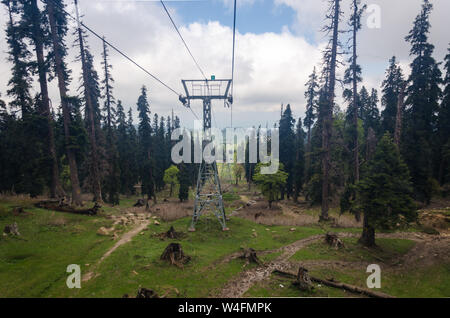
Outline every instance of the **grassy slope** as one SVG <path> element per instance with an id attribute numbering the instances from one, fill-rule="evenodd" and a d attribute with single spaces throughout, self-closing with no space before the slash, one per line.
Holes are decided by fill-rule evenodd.
<path id="1" fill-rule="evenodd" d="M 292 261 L 325 260 L 337 260 L 351 262 L 356 262 L 360 261 L 380 264 L 382 272 L 381 291 L 399 297 L 448 297 L 450 293 L 450 285 L 448 281 L 450 274 L 450 264 L 441 264 L 423 268 L 411 269 L 407 271 L 396 271 L 387 268 L 380 263 L 381 258 L 384 262 L 395 263 L 397 259 L 408 252 L 414 245 L 414 241 L 397 239 L 377 239 L 378 249 L 372 250 L 364 248 L 357 244 L 356 239 L 344 239 L 346 249 L 336 250 L 321 242 L 312 244 L 296 253 L 291 259 Z M 292 280 L 287 279 L 273 274 L 270 281 L 256 284 L 245 296 L 268 296 L 268 295 L 285 297 L 314 296 L 323 296 L 342 297 L 349 296 L 349 293 L 326 287 L 316 287 L 316 291 L 309 293 L 301 292 L 291 285 Z M 310 275 L 325 278 L 333 278 L 339 281 L 363 287 L 368 276 L 365 266 L 361 265 L 361 269 L 349 268 L 343 270 L 339 267 L 333 269 L 324 267 L 311 270 Z M 283 288 L 278 285 L 283 284 Z"/>
<path id="2" fill-rule="evenodd" d="M 138 236 L 129 244 L 120 248 L 99 267 L 101 275 L 88 283 L 79 291 L 70 291 L 63 288 L 59 291 L 65 296 L 71 296 L 119 297 L 126 293 L 133 295 L 139 286 L 143 286 L 153 289 L 160 295 L 169 292 L 169 296 L 177 296 L 174 287 L 178 290 L 179 296 L 192 297 L 204 297 L 211 296 L 233 276 L 242 271 L 243 262 L 239 260 L 234 260 L 228 263 L 220 264 L 219 260 L 243 247 L 250 247 L 260 250 L 277 248 L 299 239 L 323 232 L 318 228 L 301 228 L 294 232 L 289 231 L 289 227 L 267 227 L 255 224 L 246 220 L 234 218 L 229 222 L 230 232 L 222 232 L 215 219 L 204 219 L 197 225 L 197 232 L 188 234 L 181 242 L 184 252 L 192 258 L 191 262 L 182 269 L 170 266 L 159 260 L 159 256 L 170 241 L 162 241 L 154 236 L 154 231 L 161 232 L 167 230 L 170 225 L 174 225 L 177 231 L 186 231 L 190 220 L 185 218 L 172 222 L 163 224 L 159 227 L 150 224 L 150 230 Z M 253 229 L 258 233 L 257 237 L 252 237 Z"/>
<path id="3" fill-rule="evenodd" d="M 289 231 L 291 227 L 259 225 L 236 217 L 229 222 L 230 232 L 222 232 L 214 217 L 203 217 L 195 233 L 190 233 L 181 242 L 185 253 L 193 258 L 191 262 L 182 270 L 159 261 L 159 256 L 170 241 L 161 241 L 153 235 L 165 231 L 173 224 L 177 231 L 186 231 L 190 221 L 186 218 L 166 223 L 162 222 L 161 226 L 150 225 L 148 230 L 117 250 L 99 266 L 96 272 L 101 275 L 83 284 L 80 290 L 66 288 L 65 282 L 67 277 L 66 268 L 68 264 L 80 264 L 83 274 L 91 268 L 85 264 L 93 264 L 115 243 L 108 237 L 97 236 L 96 231 L 100 226 L 109 226 L 110 221 L 101 216 L 91 217 L 35 209 L 26 202 L 0 202 L 0 229 L 16 221 L 23 236 L 18 238 L 0 237 L 0 297 L 120 297 L 126 293 L 134 296 L 139 285 L 153 289 L 160 295 L 192 297 L 212 296 L 232 277 L 242 271 L 244 263 L 239 259 L 223 264 L 218 263 L 225 256 L 237 251 L 242 247 L 250 247 L 260 250 L 273 249 L 312 235 L 327 232 L 319 227 L 296 227 L 296 231 Z M 397 274 L 382 272 L 382 291 L 399 296 L 450 296 L 449 283 L 444 283 L 450 275 L 449 265 L 444 265 L 431 268 Z M 293 256 L 292 260 L 316 260 L 335 259 L 351 261 L 373 261 L 380 258 L 388 260 L 407 252 L 413 243 L 406 240 L 377 240 L 382 249 L 377 252 L 370 252 L 357 246 L 354 239 L 345 239 L 347 250 L 337 252 L 321 244 L 314 244 Z M 290 285 L 290 280 L 273 275 L 272 279 L 258 284 L 249 290 L 246 296 L 278 296 L 289 297 L 296 296 L 352 296 L 342 291 L 326 287 L 317 288 L 314 293 L 301 293 Z M 342 271 L 320 269 L 311 273 L 321 277 L 333 277 L 344 282 L 362 285 L 367 277 L 366 269 Z M 120 207 L 105 207 L 105 214 L 117 213 L 135 203 L 135 198 L 122 199 Z M 14 205 L 28 206 L 25 210 L 33 215 L 15 217 L 9 212 Z M 264 262 L 278 257 L 279 252 L 260 256 Z M 359 232 L 359 229 L 327 229 L 340 232 Z M 234 196 L 230 195 L 230 201 L 235 200 Z"/>
<path id="4" fill-rule="evenodd" d="M 19 224 L 20 237 L 0 237 L 0 297 L 82 297 L 86 296 L 109 297 L 119 297 L 126 293 L 133 295 L 139 286 L 151 287 L 161 294 L 176 287 L 181 296 L 196 297 L 211 295 L 231 277 L 242 270 L 243 263 L 238 259 L 222 265 L 212 265 L 217 261 L 243 247 L 252 247 L 258 250 L 273 249 L 324 231 L 318 227 L 300 228 L 292 232 L 289 227 L 258 225 L 246 220 L 234 218 L 229 222 L 230 232 L 222 232 L 215 218 L 204 217 L 198 225 L 198 231 L 190 234 L 181 242 L 186 254 L 192 256 L 192 261 L 183 269 L 168 266 L 158 260 L 168 241 L 160 241 L 152 233 L 165 231 L 173 224 L 178 231 L 186 231 L 190 221 L 186 218 L 156 226 L 150 225 L 149 230 L 134 238 L 133 241 L 121 247 L 102 263 L 98 269 L 99 276 L 82 285 L 80 290 L 69 290 L 65 284 L 67 276 L 66 269 L 69 264 L 79 264 L 82 269 L 82 274 L 89 270 L 88 264 L 93 265 L 114 243 L 109 237 L 98 236 L 95 231 L 102 226 L 109 226 L 111 221 L 102 216 L 88 217 L 33 208 L 29 202 L 0 202 L 0 228 L 15 222 Z M 114 208 L 106 207 L 104 214 L 117 213 L 119 209 L 131 206 L 135 199 L 122 200 L 121 206 Z M 25 206 L 27 211 L 33 214 L 25 216 L 13 216 L 10 211 L 13 205 Z M 270 254 L 263 257 L 266 261 L 278 256 Z M 253 237 L 254 229 L 258 237 Z"/>
<path id="5" fill-rule="evenodd" d="M 345 238 L 343 241 L 345 246 L 343 249 L 337 250 L 329 246 L 323 242 L 319 242 L 312 244 L 301 250 L 292 256 L 291 260 L 295 261 L 316 260 L 339 260 L 352 262 L 359 261 L 375 262 L 381 260 L 388 261 L 405 254 L 414 246 L 415 242 L 409 240 L 395 239 L 386 239 L 380 238 L 376 240 L 378 248 L 374 249 L 367 249 L 357 243 L 358 238 Z"/>
<path id="6" fill-rule="evenodd" d="M 112 239 L 96 235 L 97 229 L 101 226 L 106 226 L 111 222 L 101 217 L 89 217 L 29 208 L 25 210 L 34 215 L 14 217 L 9 213 L 5 213 L 5 205 L 1 205 L 2 209 L 0 216 L 0 229 L 3 229 L 5 225 L 17 222 L 21 236 L 17 238 L 0 236 L 0 297 L 36 297 L 47 296 L 53 285 L 57 284 L 64 285 L 67 276 L 66 269 L 68 264 L 82 264 L 93 263 L 113 244 Z M 6 211 L 10 210 L 6 206 Z"/>

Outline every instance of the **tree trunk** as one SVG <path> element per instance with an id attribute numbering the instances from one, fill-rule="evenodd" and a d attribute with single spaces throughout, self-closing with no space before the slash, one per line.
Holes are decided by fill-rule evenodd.
<path id="1" fill-rule="evenodd" d="M 442 187 L 445 183 L 445 180 L 444 173 L 446 165 L 446 159 L 442 153 L 443 152 L 441 149 L 441 159 L 439 167 L 438 178 L 439 183 Z"/>
<path id="2" fill-rule="evenodd" d="M 311 155 L 311 125 L 308 125 L 307 142 L 306 152 L 305 159 L 305 169 L 304 171 L 305 181 L 309 181 L 309 172 L 311 164 L 311 159 L 310 161 Z"/>
<path id="3" fill-rule="evenodd" d="M 148 149 L 147 154 L 147 158 L 149 161 L 149 173 L 150 187 L 148 195 L 148 197 L 149 201 L 152 197 L 153 199 L 154 204 L 157 204 L 157 200 L 155 191 L 155 187 L 153 177 L 151 163 L 151 151 L 152 150 Z"/>
<path id="4" fill-rule="evenodd" d="M 70 129 L 71 120 L 67 96 L 67 89 L 65 80 L 63 59 L 60 52 L 61 50 L 61 45 L 59 42 L 55 18 L 54 5 L 52 1 L 47 1 L 48 10 L 48 14 L 51 32 L 52 42 L 54 54 L 56 75 L 58 79 L 58 85 L 62 108 L 66 150 L 67 154 L 67 158 L 69 163 L 72 192 L 72 204 L 82 206 L 81 191 L 79 183 L 77 163 L 74 152 L 72 150 L 69 146 L 71 142 Z"/>
<path id="5" fill-rule="evenodd" d="M 104 56 L 105 74 L 105 83 L 106 93 L 107 113 L 107 123 L 108 129 L 111 129 L 112 120 L 111 117 L 111 98 L 109 82 L 109 75 L 108 68 L 107 53 L 106 48 L 107 50 L 105 38 L 103 38 L 103 52 Z"/>
<path id="6" fill-rule="evenodd" d="M 400 89 L 400 91 L 398 97 L 396 120 L 394 138 L 394 142 L 399 148 L 400 144 L 401 132 L 402 127 L 403 115 L 403 109 L 405 93 L 406 84 L 404 84 Z"/>
<path id="7" fill-rule="evenodd" d="M 84 48 L 84 44 L 80 25 L 78 25 L 78 34 L 80 49 L 80 56 L 82 64 L 82 71 L 85 93 L 86 106 L 87 110 L 88 118 L 90 125 L 89 133 L 89 137 L 91 145 L 92 155 L 92 186 L 94 198 L 93 199 L 94 202 L 102 202 L 101 181 L 100 183 L 99 166 L 98 151 L 96 135 L 96 126 L 94 112 L 94 105 L 92 99 L 92 95 L 91 88 L 89 84 L 89 80 L 88 71 L 86 65 L 86 57 Z M 75 1 L 77 20 L 79 20 L 77 1 Z"/>
<path id="8" fill-rule="evenodd" d="M 357 2 L 358 1 L 354 0 L 354 10 L 353 33 L 353 93 L 353 103 L 355 135 L 354 163 L 355 184 L 359 181 L 360 177 L 359 168 L 359 149 L 358 126 L 358 116 L 357 95 L 358 94 L 357 87 L 357 72 L 356 68 L 357 62 L 356 64 L 357 56 L 357 43 L 356 39 L 357 33 L 357 25 L 356 21 L 358 12 Z"/>
<path id="9" fill-rule="evenodd" d="M 328 87 L 328 106 L 323 117 L 322 138 L 323 157 L 322 160 L 323 179 L 322 186 L 322 205 L 320 221 L 326 221 L 330 218 L 328 214 L 329 208 L 329 191 L 330 183 L 329 179 L 330 161 L 330 140 L 332 132 L 333 111 L 335 92 L 336 68 L 338 37 L 338 31 L 340 7 L 340 0 L 335 0 L 333 23 L 333 33 L 331 53 Z"/>
<path id="10" fill-rule="evenodd" d="M 365 211 L 364 215 L 363 226 L 363 230 L 362 235 L 359 240 L 360 241 L 358 242 L 367 247 L 374 247 L 375 245 L 375 229 L 371 226 L 370 226 L 367 214 Z"/>
<path id="11" fill-rule="evenodd" d="M 50 197 L 53 198 L 65 197 L 65 192 L 61 185 L 59 177 L 59 169 L 55 146 L 55 140 L 54 136 L 52 112 L 51 113 L 49 96 L 45 62 L 43 46 L 43 36 L 41 27 L 38 23 L 40 20 L 40 14 L 36 0 L 31 1 L 32 14 L 31 18 L 33 22 L 32 29 L 33 27 L 33 39 L 35 46 L 36 55 L 38 68 L 39 80 L 42 101 L 41 108 L 41 113 L 47 118 L 48 140 L 48 149 L 52 162 L 52 174 L 50 192 Z"/>

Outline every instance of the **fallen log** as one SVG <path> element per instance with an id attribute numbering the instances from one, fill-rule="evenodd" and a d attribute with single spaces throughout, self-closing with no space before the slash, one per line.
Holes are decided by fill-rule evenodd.
<path id="1" fill-rule="evenodd" d="M 100 209 L 102 207 L 97 203 L 95 203 L 94 207 L 89 209 L 77 209 L 73 208 L 67 204 L 57 201 L 41 201 L 37 203 L 34 205 L 38 208 L 62 212 L 77 214 L 86 215 L 96 215 Z"/>
<path id="2" fill-rule="evenodd" d="M 321 279 L 316 277 L 310 276 L 311 281 L 322 284 L 327 286 L 341 289 L 357 294 L 374 298 L 397 298 L 395 297 L 384 293 L 372 291 L 352 285 L 344 283 L 339 282 L 334 280 L 329 280 Z M 272 272 L 283 276 L 298 279 L 296 274 L 283 271 L 279 270 L 275 270 Z"/>

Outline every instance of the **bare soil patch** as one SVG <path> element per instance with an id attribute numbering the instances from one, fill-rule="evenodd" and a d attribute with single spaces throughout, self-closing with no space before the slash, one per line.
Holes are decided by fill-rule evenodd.
<path id="1" fill-rule="evenodd" d="M 152 213 L 160 217 L 164 221 L 168 222 L 172 221 L 192 215 L 193 211 L 193 202 L 191 201 L 181 203 L 177 201 L 177 202 L 168 201 L 166 202 L 162 202 L 152 207 Z"/>
<path id="2" fill-rule="evenodd" d="M 241 195 L 242 201 L 253 203 L 249 205 L 245 204 L 238 210 L 234 214 L 257 223 L 270 226 L 272 225 L 295 226 L 305 226 L 316 225 L 319 220 L 319 215 L 314 215 L 309 212 L 307 212 L 305 204 L 297 203 L 290 201 L 282 201 L 274 203 L 272 209 L 268 208 L 267 201 L 261 198 L 257 198 L 250 200 L 246 197 Z M 362 223 L 355 220 L 354 216 L 350 215 L 342 215 L 336 217 L 333 225 L 334 227 L 351 228 L 357 228 L 362 226 Z"/>

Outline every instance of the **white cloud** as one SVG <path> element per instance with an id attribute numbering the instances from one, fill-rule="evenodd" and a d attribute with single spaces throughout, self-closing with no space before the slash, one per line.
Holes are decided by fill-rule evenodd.
<path id="1" fill-rule="evenodd" d="M 281 34 L 272 33 L 256 34 L 251 33 L 237 34 L 236 41 L 235 95 L 234 112 L 234 125 L 256 125 L 265 120 L 272 122 L 277 120 L 280 104 L 292 103 L 296 116 L 304 116 L 304 84 L 313 67 L 320 59 L 321 54 L 319 50 L 304 39 L 291 33 L 285 29 Z M 109 4 L 107 9 L 104 4 L 82 2 L 82 11 L 85 15 L 85 23 L 101 34 L 105 34 L 106 38 L 178 92 L 182 92 L 181 79 L 202 78 L 200 74 L 161 8 L 154 5 L 146 6 L 138 4 Z M 111 51 L 111 60 L 115 82 L 114 92 L 116 99 L 121 99 L 127 107 L 132 106 L 136 114 L 135 106 L 141 85 L 145 84 L 149 89 L 152 112 L 167 116 L 173 109 L 182 119 L 187 126 L 193 118 L 189 111 L 184 109 L 176 96 L 115 52 Z M 217 22 L 210 22 L 206 24 L 197 23 L 181 26 L 180 31 L 207 76 L 214 74 L 218 78 L 230 78 L 231 71 L 232 29 Z M 223 109 L 223 104 L 217 101 L 214 105 L 214 113 L 218 125 L 222 127 L 229 125 L 230 117 L 229 109 Z M 74 94 L 78 84 L 80 65 L 73 62 L 76 51 L 71 47 L 70 65 L 74 79 L 71 86 L 71 93 Z M 101 42 L 90 35 L 89 43 L 94 54 L 98 72 L 102 75 L 100 63 Z M 51 85 L 51 96 L 55 106 L 59 102 L 55 80 Z M 7 71 L 1 78 L 0 91 L 4 92 L 9 75 Z M 201 115 L 201 104 L 194 104 L 193 108 L 197 114 Z M 8 63 L 3 63 L 2 69 L 11 67 Z M 173 11 L 175 22 L 180 21 Z"/>
<path id="2" fill-rule="evenodd" d="M 242 126 L 272 123 L 278 119 L 280 103 L 291 103 L 296 117 L 304 115 L 304 85 L 313 67 L 320 61 L 323 36 L 319 31 L 323 23 L 326 1 L 310 0 L 273 0 L 276 5 L 286 5 L 297 11 L 297 20 L 294 25 L 283 29 L 282 33 L 237 33 L 236 52 L 234 124 Z M 84 21 L 90 26 L 177 91 L 182 92 L 181 79 L 202 78 L 159 3 L 81 1 L 81 11 L 85 16 Z M 366 4 L 375 3 L 382 7 L 382 29 L 368 29 L 363 19 L 363 29 L 359 36 L 359 60 L 363 70 L 364 84 L 369 88 L 379 88 L 390 57 L 396 54 L 406 73 L 409 62 L 409 45 L 403 41 L 420 9 L 421 0 L 367 0 Z M 223 78 L 231 76 L 232 29 L 217 22 L 184 24 L 177 12 L 168 3 L 170 12 L 197 60 L 207 76 L 213 74 Z M 111 62 L 114 66 L 115 90 L 116 99 L 121 99 L 127 107 L 132 106 L 136 115 L 136 103 L 141 85 L 145 84 L 149 88 L 152 111 L 167 116 L 173 108 L 187 126 L 193 118 L 189 111 L 182 108 L 176 96 L 126 60 L 111 50 Z M 446 0 L 434 0 L 435 8 L 431 17 L 432 26 L 430 40 L 436 47 L 435 58 L 442 61 L 448 45 L 448 25 L 446 13 L 450 11 L 450 2 Z M 0 90 L 4 99 L 11 66 L 6 60 L 6 41 L 0 41 Z M 229 124 L 230 114 L 219 102 L 213 105 L 217 123 L 222 127 Z M 76 52 L 71 47 L 70 66 L 74 73 L 70 92 L 74 94 L 78 84 L 80 65 L 73 62 Z M 97 69 L 101 75 L 100 60 L 101 42 L 90 35 L 89 42 L 95 57 Z M 53 104 L 57 105 L 59 100 L 55 80 L 50 85 Z M 0 38 L 5 39 L 4 28 L 6 17 L 2 8 Z M 240 5 L 252 5 L 256 0 L 240 0 Z M 348 15 L 349 0 L 343 0 L 342 7 Z M 201 105 L 195 103 L 193 107 L 197 114 L 201 115 Z M 222 0 L 230 7 L 232 0 Z"/>

